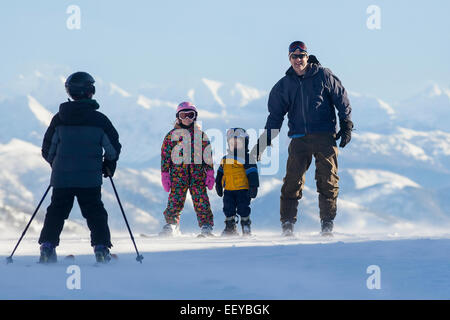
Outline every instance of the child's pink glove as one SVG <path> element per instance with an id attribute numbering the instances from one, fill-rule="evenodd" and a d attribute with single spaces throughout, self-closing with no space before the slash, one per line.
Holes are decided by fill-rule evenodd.
<path id="1" fill-rule="evenodd" d="M 170 174 L 169 172 L 161 172 L 161 179 L 163 187 L 166 192 L 170 192 L 171 187 L 171 183 Z"/>
<path id="2" fill-rule="evenodd" d="M 214 174 L 214 170 L 208 170 L 206 174 L 206 179 L 205 183 L 208 189 L 211 190 L 213 189 L 215 183 Z"/>

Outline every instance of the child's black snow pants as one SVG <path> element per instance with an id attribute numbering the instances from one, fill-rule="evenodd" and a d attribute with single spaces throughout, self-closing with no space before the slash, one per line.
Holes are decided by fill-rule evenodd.
<path id="1" fill-rule="evenodd" d="M 95 187 L 93 188 L 54 188 L 51 199 L 51 203 L 47 210 L 43 228 L 39 240 L 39 244 L 49 242 L 56 246 L 59 246 L 59 237 L 63 229 L 64 221 L 68 218 L 74 203 L 74 199 L 76 196 L 83 216 L 87 221 L 87 225 L 91 232 L 91 246 L 104 245 L 108 247 L 112 247 L 110 236 L 110 231 L 107 223 L 108 219 L 107 213 L 101 200 L 101 187 Z"/>
<path id="2" fill-rule="evenodd" d="M 244 189 L 242 190 L 225 190 L 223 197 L 223 211 L 226 217 L 231 217 L 237 214 L 241 217 L 247 217 L 250 215 L 251 211 L 250 205 L 251 199 L 248 194 L 248 189 Z"/>

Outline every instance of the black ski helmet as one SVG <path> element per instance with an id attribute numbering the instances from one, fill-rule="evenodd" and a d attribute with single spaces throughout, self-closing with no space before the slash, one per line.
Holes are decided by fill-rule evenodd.
<path id="1" fill-rule="evenodd" d="M 95 94 L 95 87 L 94 85 L 95 81 L 93 77 L 89 74 L 85 72 L 76 72 L 69 76 L 66 81 L 65 84 L 66 91 L 71 98 L 75 100 L 90 98 L 91 94 Z"/>

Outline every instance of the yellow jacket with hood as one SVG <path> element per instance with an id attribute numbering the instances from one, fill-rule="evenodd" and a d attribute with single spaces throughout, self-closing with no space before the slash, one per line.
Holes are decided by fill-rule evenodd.
<path id="1" fill-rule="evenodd" d="M 248 157 L 248 153 L 245 159 L 234 156 L 228 154 L 222 158 L 222 160 L 216 176 L 216 184 L 222 185 L 224 190 L 232 191 L 239 190 L 247 190 L 251 187 L 259 187 L 259 180 L 257 168 L 256 164 L 249 164 Z"/>

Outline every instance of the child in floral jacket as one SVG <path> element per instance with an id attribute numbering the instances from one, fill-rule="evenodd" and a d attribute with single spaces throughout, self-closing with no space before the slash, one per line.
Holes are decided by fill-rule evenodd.
<path id="1" fill-rule="evenodd" d="M 182 102 L 177 106 L 175 127 L 166 135 L 161 150 L 161 177 L 164 190 L 169 193 L 168 203 L 164 215 L 166 223 L 160 235 L 167 236 L 179 234 L 179 224 L 181 211 L 183 210 L 188 189 L 190 191 L 202 236 L 212 236 L 213 216 L 206 188 L 212 190 L 215 182 L 211 147 L 209 139 L 196 123 L 198 113 L 196 108 L 191 102 Z"/>

